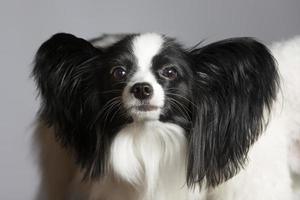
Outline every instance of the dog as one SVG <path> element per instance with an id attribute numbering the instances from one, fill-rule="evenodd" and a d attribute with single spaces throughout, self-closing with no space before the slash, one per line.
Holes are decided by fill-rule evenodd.
<path id="1" fill-rule="evenodd" d="M 297 164 L 291 164 L 292 154 L 290 134 L 300 132 L 300 95 L 298 87 L 300 86 L 299 46 L 293 52 L 299 58 L 287 58 L 281 47 L 274 47 L 274 56 L 278 58 L 279 68 L 269 48 L 252 38 L 236 38 L 228 39 L 206 45 L 198 45 L 189 49 L 184 47 L 174 39 L 158 33 L 106 35 L 89 41 L 66 33 L 58 33 L 43 43 L 37 52 L 32 73 L 37 85 L 41 99 L 41 106 L 37 116 L 36 141 L 38 146 L 41 169 L 41 189 L 45 199 L 139 200 L 271 200 L 292 199 L 293 192 L 290 168 L 297 168 Z"/>

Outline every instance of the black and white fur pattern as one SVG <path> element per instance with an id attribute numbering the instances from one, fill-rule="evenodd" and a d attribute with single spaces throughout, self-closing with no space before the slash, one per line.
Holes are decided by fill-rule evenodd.
<path id="1" fill-rule="evenodd" d="M 137 200 L 187 200 L 212 199 L 229 200 L 292 199 L 292 190 L 288 164 L 288 152 L 287 127 L 292 123 L 283 103 L 282 95 L 277 95 L 281 85 L 276 65 L 271 54 L 265 46 L 251 38 L 235 38 L 188 50 L 184 48 L 173 39 L 162 35 L 153 33 L 122 35 L 108 35 L 90 42 L 62 32 L 53 36 L 41 46 L 37 53 L 33 73 L 42 99 L 37 132 L 37 140 L 41 150 L 42 188 L 48 199 Z M 142 84 L 138 91 L 133 88 Z M 300 120 L 293 117 L 296 125 Z"/>

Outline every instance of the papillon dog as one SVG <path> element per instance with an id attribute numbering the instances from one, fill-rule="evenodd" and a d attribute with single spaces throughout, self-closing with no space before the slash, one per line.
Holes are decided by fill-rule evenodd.
<path id="1" fill-rule="evenodd" d="M 73 199 L 108 200 L 284 200 L 292 198 L 292 183 L 288 161 L 288 132 L 293 131 L 300 132 L 300 88 L 300 66 L 283 66 L 283 75 L 279 71 L 272 55 L 266 46 L 252 38 L 232 38 L 206 45 L 201 44 L 189 49 L 183 46 L 174 39 L 163 35 L 154 33 L 107 35 L 89 41 L 64 33 L 58 33 L 42 44 L 35 57 L 33 73 L 41 99 L 36 138 L 40 151 L 41 177 L 41 191 L 45 199 L 54 200 Z"/>

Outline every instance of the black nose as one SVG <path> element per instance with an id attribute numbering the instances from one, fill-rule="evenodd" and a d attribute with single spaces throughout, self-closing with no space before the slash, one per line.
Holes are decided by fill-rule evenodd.
<path id="1" fill-rule="evenodd" d="M 145 83 L 137 83 L 133 85 L 130 91 L 132 93 L 133 93 L 136 98 L 142 100 L 148 99 L 152 96 L 153 92 L 153 90 L 152 86 L 148 83 L 144 82 Z"/>

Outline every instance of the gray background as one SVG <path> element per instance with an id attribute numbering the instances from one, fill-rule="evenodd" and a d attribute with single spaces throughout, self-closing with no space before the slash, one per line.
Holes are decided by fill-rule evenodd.
<path id="1" fill-rule="evenodd" d="M 129 1 L 122 0 L 118 1 L 74 0 L 65 1 L 59 0 L 44 1 L 40 0 L 15 0 L 5 1 L 1 0 L 0 6 L 0 87 L 0 200 L 32 199 L 38 187 L 39 181 L 32 145 L 32 124 L 39 104 L 33 82 L 30 78 L 31 63 L 35 52 L 41 43 L 51 35 L 57 32 L 69 32 L 85 38 L 90 38 L 98 35 L 103 32 L 142 32 L 151 31 L 163 33 L 176 37 L 186 45 L 192 45 L 204 39 L 211 41 L 234 36 L 254 36 L 267 43 L 272 41 L 285 39 L 300 33 L 300 0 L 254 0 L 250 1 L 234 0 L 222 0 L 216 1 L 212 0 L 184 1 L 171 0 L 163 1 L 143 1 L 139 0 Z"/>

